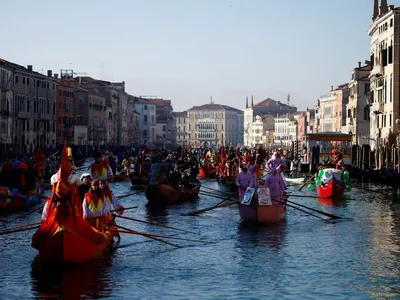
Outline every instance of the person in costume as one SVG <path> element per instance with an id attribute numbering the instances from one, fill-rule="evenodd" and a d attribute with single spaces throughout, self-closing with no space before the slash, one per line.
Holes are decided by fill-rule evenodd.
<path id="1" fill-rule="evenodd" d="M 282 182 L 280 183 L 284 186 L 286 186 L 282 177 L 281 174 L 285 167 L 284 161 L 283 161 L 279 152 L 274 152 L 272 157 L 267 161 L 266 165 L 268 172 L 269 170 L 271 174 L 278 174 L 278 177 L 280 177 Z"/>
<path id="2" fill-rule="evenodd" d="M 104 195 L 99 187 L 100 183 L 98 179 L 94 179 L 91 183 L 91 187 L 88 193 L 86 193 L 83 203 L 83 217 L 85 221 L 93 227 L 102 232 L 106 227 L 106 221 L 103 217 L 104 204 L 105 200 L 104 199 Z"/>
<path id="3" fill-rule="evenodd" d="M 255 187 L 256 183 L 254 181 L 254 177 L 248 170 L 247 165 L 243 165 L 242 170 L 238 175 L 236 179 L 236 185 L 238 188 L 239 195 L 239 199 L 240 203 L 242 201 L 245 194 L 246 189 L 249 187 Z"/>
<path id="4" fill-rule="evenodd" d="M 271 172 L 267 177 L 264 183 L 263 183 L 258 186 L 261 188 L 268 188 L 269 190 L 269 194 L 271 198 L 272 202 L 277 202 L 282 201 L 286 194 L 285 189 L 286 188 L 279 173 L 277 172 Z"/>
<path id="5" fill-rule="evenodd" d="M 343 161 L 343 157 L 341 153 L 340 153 L 338 149 L 333 149 L 332 151 L 333 157 L 331 161 L 331 162 L 334 166 L 336 169 L 340 169 L 344 167 Z"/>
<path id="6" fill-rule="evenodd" d="M 96 153 L 94 157 L 95 161 L 89 166 L 88 170 L 90 170 L 91 175 L 93 179 L 101 180 L 105 180 L 112 181 L 113 179 L 113 172 L 106 159 L 103 160 L 100 153 Z"/>
<path id="7" fill-rule="evenodd" d="M 92 178 L 90 174 L 88 173 L 83 173 L 80 178 L 81 183 L 82 183 L 78 188 L 80 196 L 83 202 L 85 194 L 89 192 L 91 185 Z"/>

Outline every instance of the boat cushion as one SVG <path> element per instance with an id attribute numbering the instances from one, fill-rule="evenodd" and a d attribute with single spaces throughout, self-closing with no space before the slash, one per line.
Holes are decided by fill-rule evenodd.
<path id="1" fill-rule="evenodd" d="M 324 174 L 322 178 L 322 181 L 325 182 L 329 181 L 333 176 L 337 181 L 342 181 L 342 171 L 338 169 L 330 168 L 326 168 L 328 169 L 324 169 Z"/>

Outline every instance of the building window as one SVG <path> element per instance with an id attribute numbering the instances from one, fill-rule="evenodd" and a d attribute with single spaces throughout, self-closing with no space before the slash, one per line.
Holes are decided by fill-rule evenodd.
<path id="1" fill-rule="evenodd" d="M 147 110 L 147 105 L 144 105 L 144 110 Z"/>
<path id="2" fill-rule="evenodd" d="M 18 76 L 15 76 L 15 83 L 18 84 Z"/>

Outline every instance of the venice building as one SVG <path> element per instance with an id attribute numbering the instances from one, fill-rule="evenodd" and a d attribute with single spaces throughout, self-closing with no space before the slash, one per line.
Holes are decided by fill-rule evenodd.
<path id="1" fill-rule="evenodd" d="M 400 88 L 399 84 L 400 76 L 399 68 L 400 58 L 400 9 L 388 4 L 386 0 L 373 0 L 373 8 L 372 23 L 368 31 L 371 41 L 370 51 L 371 55 L 370 62 L 372 69 L 369 76 L 370 84 L 370 93 L 369 97 L 370 107 L 370 138 L 372 148 L 377 147 L 392 143 L 395 139 L 395 134 L 399 131 L 396 127 L 396 120 L 399 119 L 399 112 Z"/>
<path id="2" fill-rule="evenodd" d="M 217 148 L 222 145 L 229 147 L 243 146 L 243 111 L 226 105 L 216 104 L 211 101 L 211 103 L 193 107 L 188 110 L 187 115 L 187 139 L 190 146 L 194 148 L 207 147 Z"/>

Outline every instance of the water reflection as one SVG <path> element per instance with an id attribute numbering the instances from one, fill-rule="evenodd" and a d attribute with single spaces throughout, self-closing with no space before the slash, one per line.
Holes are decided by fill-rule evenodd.
<path id="1" fill-rule="evenodd" d="M 147 220 L 149 221 L 153 221 L 157 220 L 157 222 L 163 224 L 167 224 L 168 222 L 168 217 L 167 219 L 168 213 L 168 208 L 165 206 L 157 205 L 153 205 L 147 204 L 145 207 L 145 215 Z"/>
<path id="2" fill-rule="evenodd" d="M 343 207 L 341 208 L 347 207 L 348 203 L 350 200 L 348 196 L 344 196 L 346 197 L 333 198 L 319 197 L 317 197 L 319 203 L 325 206 L 330 206 L 339 208 Z"/>
<path id="3" fill-rule="evenodd" d="M 111 288 L 112 280 L 109 270 L 111 264 L 110 260 L 101 260 L 83 264 L 74 264 L 52 265 L 40 263 L 37 259 L 32 264 L 31 268 L 32 288 L 34 294 L 37 299 L 49 298 L 66 299 L 70 300 L 86 298 L 97 298 L 110 297 L 112 290 Z"/>
<path id="4" fill-rule="evenodd" d="M 284 220 L 278 223 L 272 224 L 251 224 L 240 222 L 238 226 L 238 230 L 237 247 L 242 249 L 241 245 L 246 245 L 246 248 L 250 242 L 252 244 L 257 248 L 260 247 L 265 247 L 277 252 L 279 251 L 285 239 L 286 233 L 286 221 Z"/>

